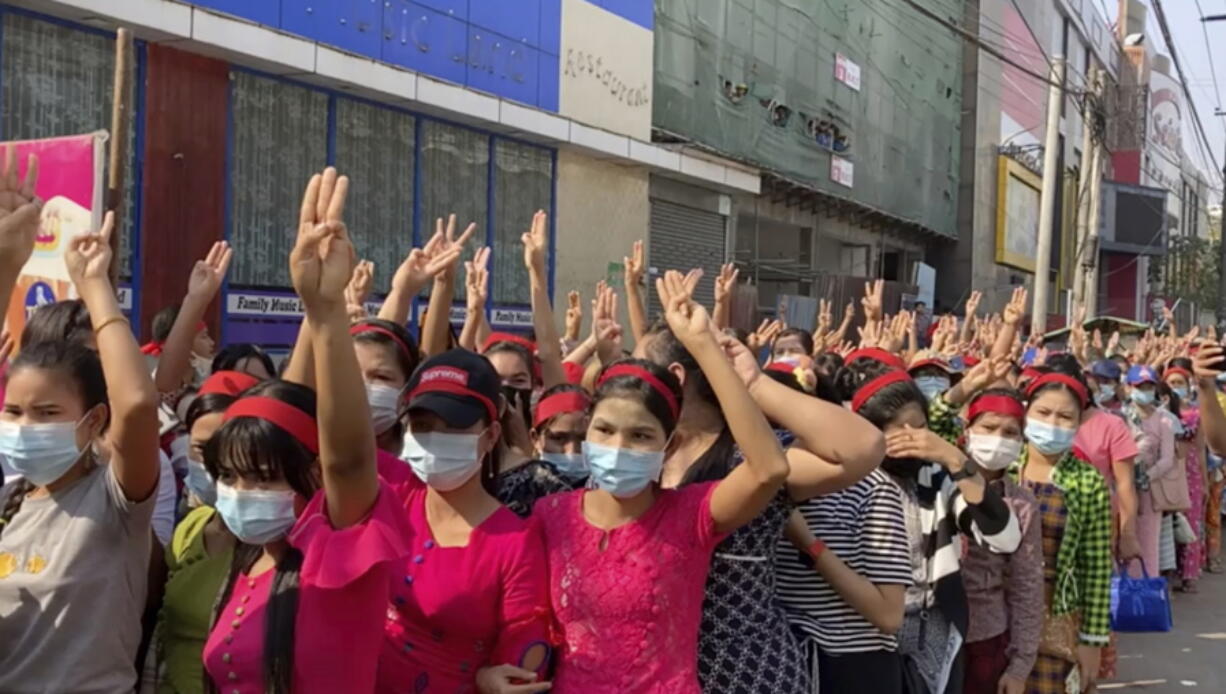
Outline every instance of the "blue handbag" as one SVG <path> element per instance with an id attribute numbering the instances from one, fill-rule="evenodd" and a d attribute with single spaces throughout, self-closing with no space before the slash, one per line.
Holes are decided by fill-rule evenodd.
<path id="1" fill-rule="evenodd" d="M 1112 577 L 1110 595 L 1110 617 L 1112 630 L 1119 632 L 1169 632 L 1173 627 L 1172 612 L 1166 578 L 1160 577 L 1150 577 L 1146 565 L 1141 561 L 1143 578 L 1131 578 L 1128 574 L 1126 565 L 1120 563 L 1117 574 Z"/>

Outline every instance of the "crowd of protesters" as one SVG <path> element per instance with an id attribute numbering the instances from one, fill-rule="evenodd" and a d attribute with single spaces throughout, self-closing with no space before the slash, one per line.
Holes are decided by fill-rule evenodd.
<path id="1" fill-rule="evenodd" d="M 495 332 L 486 321 L 489 249 L 468 250 L 473 230 L 442 219 L 424 247 L 410 249 L 388 288 L 372 288 L 373 267 L 359 258 L 344 221 L 349 180 L 330 168 L 309 179 L 287 253 L 292 283 L 306 313 L 291 354 L 278 366 L 259 345 L 214 346 L 204 319 L 224 280 L 233 250 L 222 240 L 194 266 L 184 295 L 153 320 L 153 342 L 138 345 L 110 281 L 112 219 L 71 241 L 63 257 L 78 298 L 40 308 L 5 346 L 0 428 L 0 692 L 286 693 L 290 692 L 796 694 L 815 692 L 1043 694 L 1089 691 L 1115 667 L 1108 592 L 1113 571 L 1163 573 L 1177 590 L 1194 592 L 1202 571 L 1220 572 L 1222 464 L 1226 433 L 1220 388 L 1226 365 L 1216 334 L 1145 334 L 1127 346 L 1073 324 L 1061 346 L 1021 333 L 1028 293 L 1019 287 L 1001 311 L 982 316 L 974 293 L 960 318 L 884 308 L 882 282 L 870 283 L 838 322 L 822 300 L 812 332 L 767 320 L 752 334 L 729 327 L 737 270 L 723 267 L 710 308 L 691 298 L 702 272 L 667 269 L 653 279 L 663 313 L 652 323 L 644 305 L 646 266 L 641 242 L 625 257 L 624 297 L 607 285 L 573 289 L 556 321 L 547 282 L 548 219 L 538 212 L 521 238 L 534 316 L 532 336 Z M 9 149 L 0 176 L 0 305 L 7 305 L 38 230 L 37 161 L 18 163 Z M 466 322 L 453 333 L 449 311 L 458 281 L 465 282 Z M 420 325 L 409 327 L 410 305 L 427 288 L 430 304 Z M 366 315 L 365 299 L 374 289 L 387 290 L 377 317 Z"/>

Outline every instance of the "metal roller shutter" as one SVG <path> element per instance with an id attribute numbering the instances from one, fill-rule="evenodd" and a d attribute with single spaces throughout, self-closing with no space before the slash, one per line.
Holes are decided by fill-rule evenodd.
<path id="1" fill-rule="evenodd" d="M 725 257 L 726 218 L 719 214 L 653 198 L 651 202 L 650 219 L 649 266 L 661 272 L 674 268 L 683 272 L 693 268 L 703 268 L 704 275 L 695 292 L 694 299 L 710 310 L 714 300 L 714 283 Z M 661 312 L 661 306 L 655 293 L 653 283 L 650 292 L 650 314 L 653 318 Z"/>

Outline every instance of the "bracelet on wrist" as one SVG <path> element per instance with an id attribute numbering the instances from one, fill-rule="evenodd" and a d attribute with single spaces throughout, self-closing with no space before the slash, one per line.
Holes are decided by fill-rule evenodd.
<path id="1" fill-rule="evenodd" d="M 94 334 L 97 335 L 105 328 L 112 324 L 121 322 L 126 325 L 129 324 L 127 318 L 122 315 L 116 315 L 103 320 L 96 326 L 93 329 Z"/>
<path id="2" fill-rule="evenodd" d="M 828 548 L 826 544 L 821 539 L 815 539 L 807 548 L 807 553 L 813 560 L 817 560 L 820 556 L 826 552 Z"/>

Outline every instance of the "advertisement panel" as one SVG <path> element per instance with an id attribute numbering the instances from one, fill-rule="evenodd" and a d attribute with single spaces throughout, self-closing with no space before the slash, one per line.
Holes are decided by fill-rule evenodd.
<path id="1" fill-rule="evenodd" d="M 1034 273 L 1039 221 L 1041 178 L 1009 157 L 1002 155 L 998 157 L 998 184 L 996 242 L 996 262 Z"/>
<path id="2" fill-rule="evenodd" d="M 72 238 L 100 226 L 102 210 L 104 145 L 106 134 L 99 132 L 84 135 L 15 142 L 20 176 L 24 176 L 29 154 L 39 157 L 39 176 L 35 194 L 44 201 L 32 256 L 23 268 L 5 315 L 7 328 L 14 338 L 20 335 L 29 315 L 39 307 L 72 296 L 73 289 L 62 258 Z"/>
<path id="3" fill-rule="evenodd" d="M 587 124 L 617 133 L 645 140 L 650 140 L 651 130 L 653 75 L 653 31 L 585 0 L 562 0 L 561 43 L 559 71 L 559 110 L 561 114 Z"/>

